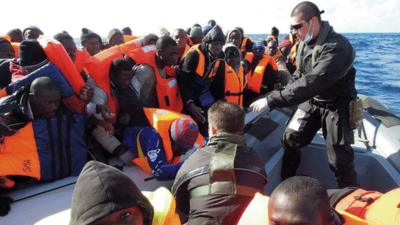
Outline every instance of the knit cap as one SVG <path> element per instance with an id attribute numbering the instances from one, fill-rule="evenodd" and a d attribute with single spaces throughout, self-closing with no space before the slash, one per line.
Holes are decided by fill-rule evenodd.
<path id="1" fill-rule="evenodd" d="M 173 141 L 181 147 L 187 149 L 191 149 L 195 143 L 196 142 L 199 131 L 197 124 L 191 119 L 187 118 L 180 118 L 182 119 L 178 119 L 173 122 L 170 128 L 170 133 Z"/>

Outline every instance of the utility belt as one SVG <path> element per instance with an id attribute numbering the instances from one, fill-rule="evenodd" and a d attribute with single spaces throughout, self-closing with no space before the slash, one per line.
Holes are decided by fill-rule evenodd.
<path id="1" fill-rule="evenodd" d="M 357 97 L 348 101 L 345 101 L 348 106 L 349 127 L 352 129 L 355 129 L 359 127 L 361 123 L 363 117 L 362 115 L 363 111 L 363 107 L 362 100 Z M 314 97 L 314 98 L 311 99 L 311 104 L 312 104 L 319 107 L 326 108 L 332 110 L 336 109 L 339 105 L 339 98 L 332 100 L 327 101 L 318 99 Z"/>
<path id="2" fill-rule="evenodd" d="M 312 98 L 310 102 L 314 105 L 320 107 L 330 109 L 336 109 L 338 105 L 338 103 L 337 105 L 338 99 L 330 100 L 322 100 L 315 97 L 313 98 Z"/>

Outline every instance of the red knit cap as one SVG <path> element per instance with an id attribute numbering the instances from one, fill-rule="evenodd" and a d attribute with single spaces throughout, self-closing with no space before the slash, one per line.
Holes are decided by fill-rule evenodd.
<path id="1" fill-rule="evenodd" d="M 182 118 L 174 121 L 171 126 L 170 129 L 171 136 L 173 141 L 181 147 L 187 149 L 191 149 L 195 143 L 198 135 L 199 134 L 199 130 L 197 125 L 192 119 L 188 118 Z"/>

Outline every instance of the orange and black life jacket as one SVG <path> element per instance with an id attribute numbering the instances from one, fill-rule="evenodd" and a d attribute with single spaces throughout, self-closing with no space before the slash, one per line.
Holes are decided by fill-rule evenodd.
<path id="1" fill-rule="evenodd" d="M 108 100 L 108 105 L 112 113 L 117 113 L 118 109 L 118 103 L 116 97 L 111 94 L 111 87 L 109 73 L 110 67 L 113 60 L 117 58 L 123 58 L 123 55 L 120 50 L 118 46 L 114 46 L 110 48 L 100 52 L 86 60 L 84 64 L 84 67 L 89 74 L 100 88 L 107 94 Z"/>
<path id="2" fill-rule="evenodd" d="M 86 136 L 85 132 L 86 120 L 81 114 L 55 116 L 48 119 L 36 119 L 32 122 L 28 123 L 12 136 L 5 136 L 0 146 L 0 176 L 24 176 L 33 178 L 37 180 L 48 181 L 68 176 L 78 176 L 87 159 Z"/>
<path id="3" fill-rule="evenodd" d="M 225 100 L 228 102 L 235 103 L 242 106 L 243 104 L 243 93 L 245 81 L 244 80 L 244 76 L 243 67 L 244 66 L 240 65 L 238 73 L 236 73 L 234 69 L 226 63 L 225 66 L 225 81 L 224 90 Z"/>
<path id="4" fill-rule="evenodd" d="M 159 107 L 159 108 L 171 110 L 178 112 L 181 112 L 183 108 L 183 104 L 178 85 L 177 81 L 175 77 L 176 73 L 174 67 L 166 66 L 162 69 L 164 69 L 166 75 L 165 79 L 161 74 L 161 72 L 157 65 L 156 60 L 156 52 L 153 46 L 147 46 L 135 49 L 126 54 L 130 57 L 138 64 L 145 64 L 149 65 L 152 69 L 154 73 L 156 81 L 156 91 Z"/>
<path id="5" fill-rule="evenodd" d="M 210 70 L 208 74 L 207 73 L 205 66 L 205 56 L 201 50 L 200 49 L 201 44 L 199 44 L 192 46 L 186 53 L 194 51 L 198 54 L 198 63 L 196 67 L 196 73 L 199 77 L 204 78 L 205 75 L 207 75 L 207 79 L 211 79 L 215 77 L 216 74 L 220 64 L 220 60 L 218 60 L 213 64 L 213 68 Z"/>
<path id="6" fill-rule="evenodd" d="M 261 88 L 263 79 L 265 72 L 266 69 L 268 65 L 271 65 L 274 70 L 276 69 L 277 71 L 277 66 L 274 60 L 271 56 L 264 54 L 264 56 L 258 63 L 254 70 L 250 69 L 246 76 L 247 82 L 247 88 L 252 91 L 259 94 L 261 93 Z M 253 62 L 254 58 L 254 54 L 252 53 L 247 53 L 245 57 L 246 60 L 250 62 L 250 64 Z"/>
<path id="7" fill-rule="evenodd" d="M 190 118 L 189 116 L 172 111 L 167 110 L 163 109 L 151 108 L 144 108 L 144 113 L 150 124 L 159 134 L 162 140 L 163 145 L 167 161 L 171 163 L 176 164 L 180 162 L 180 156 L 173 156 L 172 144 L 169 131 L 172 124 L 175 120 L 182 118 Z M 138 157 L 132 161 L 136 164 L 146 172 L 150 174 L 152 173 L 146 157 L 146 155 L 138 144 Z M 195 148 L 199 148 L 203 146 L 205 140 L 199 132 L 196 142 Z M 136 142 L 139 143 L 139 141 Z"/>

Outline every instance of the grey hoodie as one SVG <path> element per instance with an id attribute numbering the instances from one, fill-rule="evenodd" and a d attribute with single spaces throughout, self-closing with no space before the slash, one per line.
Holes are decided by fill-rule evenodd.
<path id="1" fill-rule="evenodd" d="M 99 219 L 116 211 L 134 206 L 139 206 L 144 214 L 144 224 L 149 225 L 152 223 L 153 213 L 153 209 L 150 203 L 147 199 L 140 191 L 130 178 L 117 169 L 102 163 L 95 161 L 90 161 L 84 167 L 77 181 L 73 195 L 71 209 L 71 216 L 70 225 L 87 225 Z"/>

